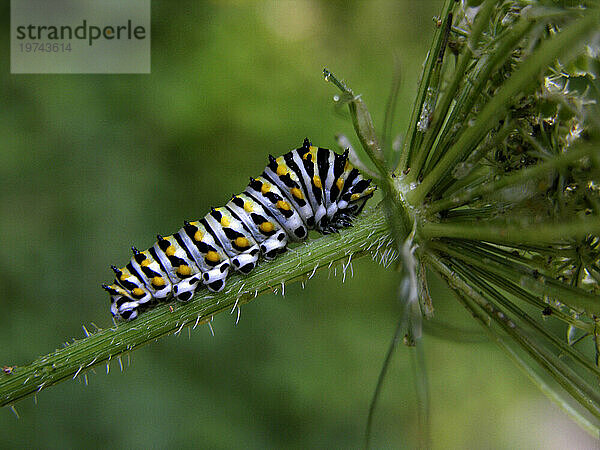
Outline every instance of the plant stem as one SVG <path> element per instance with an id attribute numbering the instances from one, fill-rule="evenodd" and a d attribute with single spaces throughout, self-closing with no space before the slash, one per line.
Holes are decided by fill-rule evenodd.
<path id="1" fill-rule="evenodd" d="M 469 189 L 432 203 L 428 208 L 428 213 L 436 213 L 440 211 L 457 207 L 465 204 L 476 198 L 492 193 L 497 194 L 500 190 L 510 186 L 521 184 L 542 177 L 554 170 L 563 167 L 586 156 L 593 156 L 597 148 L 592 145 L 586 145 L 560 155 L 545 162 L 521 170 L 493 182 L 482 184 L 472 189 Z"/>
<path id="2" fill-rule="evenodd" d="M 326 81 L 330 81 L 341 90 L 346 97 L 354 128 L 363 148 L 379 172 L 379 185 L 383 191 L 384 195 L 383 205 L 397 248 L 400 248 L 401 244 L 407 237 L 412 227 L 413 223 L 403 198 L 397 190 L 392 178 L 379 142 L 371 116 L 360 96 L 356 96 L 350 88 L 340 81 L 328 70 L 323 70 Z"/>
<path id="3" fill-rule="evenodd" d="M 224 311 L 231 311 L 262 293 L 270 292 L 288 282 L 309 279 L 316 270 L 346 260 L 353 260 L 370 252 L 389 248 L 390 241 L 388 226 L 380 207 L 376 209 L 359 217 L 352 226 L 336 234 L 327 235 L 296 247 L 268 264 L 259 265 L 249 276 L 230 275 L 224 292 L 214 294 L 202 289 L 193 300 L 186 304 L 171 302 L 149 310 L 133 321 L 120 323 L 113 328 L 100 330 L 38 359 L 27 365 L 15 367 L 10 374 L 0 372 L 0 406 L 8 405 L 64 380 L 76 377 L 97 365 L 106 364 L 108 372 L 111 360 L 116 359 L 163 336 L 179 332 L 184 328 L 208 322 L 215 315 Z"/>
<path id="4" fill-rule="evenodd" d="M 557 223 L 532 223 L 528 224 L 518 223 L 495 223 L 491 222 L 483 223 L 471 221 L 459 222 L 444 222 L 440 223 L 426 222 L 421 225 L 420 230 L 422 237 L 430 239 L 443 237 L 486 241 L 501 244 L 525 243 L 530 244 L 547 244 L 582 238 L 589 234 L 599 235 L 600 231 L 600 216 L 594 216 L 585 220 L 575 219 L 569 222 Z"/>
<path id="5" fill-rule="evenodd" d="M 482 252 L 457 243 L 438 241 L 433 241 L 428 244 L 430 248 L 446 254 L 451 257 L 489 272 L 515 283 L 526 290 L 543 298 L 558 299 L 565 305 L 578 312 L 585 312 L 589 317 L 600 316 L 600 305 L 599 296 L 582 289 L 568 285 L 538 272 L 525 265 L 512 262 L 488 252 Z"/>
<path id="6" fill-rule="evenodd" d="M 496 286 L 504 288 L 506 281 L 501 277 L 481 270 L 473 266 L 466 266 L 469 274 L 471 283 L 480 286 L 485 285 L 490 296 L 507 311 L 513 314 L 513 317 L 520 322 L 526 324 L 534 333 L 537 337 L 544 339 L 558 349 L 562 357 L 566 355 L 571 357 L 573 361 L 579 364 L 584 368 L 588 370 L 596 377 L 600 377 L 600 369 L 593 364 L 586 356 L 562 339 L 557 337 L 549 331 L 548 327 L 535 320 L 526 312 L 506 296 L 490 286 L 488 282 L 492 282 Z"/>
<path id="7" fill-rule="evenodd" d="M 438 259 L 431 258 L 431 263 L 435 268 L 448 282 L 451 288 L 468 304 L 474 302 L 487 319 L 486 329 L 491 331 L 495 329 L 490 327 L 490 323 L 496 324 L 516 343 L 543 369 L 567 392 L 598 419 L 600 415 L 600 403 L 597 392 L 576 373 L 569 367 L 564 364 L 561 360 L 535 341 L 510 318 L 488 299 L 485 289 L 476 289 L 462 278 L 468 275 L 459 265 L 450 267 Z M 504 336 L 496 330 L 494 335 Z"/>

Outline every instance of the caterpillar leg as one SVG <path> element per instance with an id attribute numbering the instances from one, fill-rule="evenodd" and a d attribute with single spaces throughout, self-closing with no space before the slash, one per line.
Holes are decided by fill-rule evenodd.
<path id="1" fill-rule="evenodd" d="M 224 262 L 215 267 L 215 268 L 203 273 L 203 282 L 207 287 L 210 290 L 214 292 L 219 292 L 224 288 L 230 265 L 230 262 Z"/>
<path id="2" fill-rule="evenodd" d="M 193 294 L 199 283 L 201 281 L 199 276 L 195 276 L 190 278 L 182 280 L 177 284 L 173 286 L 173 293 L 175 297 L 178 301 L 185 302 L 189 301 L 192 298 Z"/>
<path id="3" fill-rule="evenodd" d="M 281 231 L 261 243 L 260 248 L 262 255 L 266 260 L 270 260 L 275 259 L 277 255 L 286 251 L 287 245 L 287 237 L 285 232 Z"/>
<path id="4" fill-rule="evenodd" d="M 138 310 L 137 306 L 132 308 L 123 308 L 123 310 L 119 312 L 119 316 L 126 320 L 131 320 L 135 319 L 138 315 Z"/>
<path id="5" fill-rule="evenodd" d="M 119 316 L 125 320 L 131 320 L 135 319 L 138 315 L 138 308 L 136 307 L 137 308 L 127 309 L 122 310 L 124 311 L 119 312 Z"/>
<path id="6" fill-rule="evenodd" d="M 259 257 L 260 252 L 258 246 L 256 246 L 248 252 L 243 253 L 239 254 L 231 259 L 232 267 L 237 271 L 245 275 L 249 274 L 255 267 Z"/>

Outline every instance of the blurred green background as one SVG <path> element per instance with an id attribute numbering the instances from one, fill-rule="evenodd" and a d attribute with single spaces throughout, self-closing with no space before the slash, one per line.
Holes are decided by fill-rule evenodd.
<path id="1" fill-rule="evenodd" d="M 243 189 L 249 176 L 261 173 L 269 153 L 279 155 L 300 144 L 305 135 L 320 146 L 333 147 L 335 132 L 353 133 L 349 121 L 333 108 L 334 87 L 324 82 L 320 73 L 325 65 L 364 97 L 377 123 L 381 123 L 394 72 L 394 56 L 400 60 L 403 78 L 394 133 L 403 132 L 441 1 L 307 2 L 156 2 L 152 2 L 152 73 L 148 75 L 10 75 L 8 45 L 9 5 L 3 1 L 0 100 L 0 365 L 24 364 L 83 334 L 81 324 L 111 327 L 108 299 L 99 284 L 112 278 L 109 264 L 127 261 L 132 243 L 143 249 L 152 244 L 156 233 L 170 234 L 179 228 L 183 219 L 195 219 Z M 298 284 L 286 287 L 286 296 L 265 295 L 243 308 L 239 324 L 227 313 L 214 318 L 215 337 L 204 327 L 164 339 L 132 354 L 131 363 L 121 374 L 115 361 L 108 376 L 103 366 L 88 375 L 88 387 L 80 380 L 61 384 L 16 405 L 20 420 L 4 407 L 0 424 L 0 447 L 247 448 L 280 447 L 361 447 L 370 398 L 401 308 L 396 299 L 397 275 L 366 259 L 354 262 L 354 278 L 342 279 L 321 271 L 303 290 Z M 463 344 L 428 336 L 424 338 L 431 394 L 431 434 L 435 448 L 551 448 L 592 446 L 592 441 L 538 391 L 492 343 Z M 401 346 L 395 356 L 375 418 L 373 445 L 378 448 L 410 448 L 417 445 L 419 431 L 413 370 L 407 349 Z M 477 326 L 446 290 L 434 283 L 432 290 L 438 319 L 478 332 Z"/>

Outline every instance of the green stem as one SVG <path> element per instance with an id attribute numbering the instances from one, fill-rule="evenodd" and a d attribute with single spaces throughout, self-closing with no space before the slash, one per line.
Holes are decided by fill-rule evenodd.
<path id="1" fill-rule="evenodd" d="M 482 93 L 493 71 L 509 58 L 514 49 L 529 31 L 533 24 L 525 19 L 521 19 L 509 33 L 498 41 L 493 49 L 485 51 L 472 69 L 468 71 L 466 77 L 464 73 L 458 75 L 463 80 L 463 86 L 448 117 L 444 120 L 444 127 L 440 132 L 431 151 L 432 155 L 423 173 L 427 175 L 438 162 L 450 145 L 458 139 L 457 134 L 469 129 L 467 120 L 477 100 L 481 98 Z M 462 124 L 458 131 L 452 130 L 457 124 Z"/>
<path id="2" fill-rule="evenodd" d="M 473 285 L 477 285 L 485 289 L 494 300 L 506 310 L 511 312 L 516 320 L 526 325 L 533 331 L 533 335 L 546 340 L 555 347 L 560 350 L 562 356 L 566 355 L 571 356 L 572 360 L 591 372 L 595 377 L 600 377 L 600 369 L 593 364 L 589 358 L 574 347 L 567 344 L 564 340 L 557 337 L 550 332 L 546 324 L 542 325 L 533 318 L 506 296 L 490 286 L 486 280 L 492 283 L 497 287 L 504 288 L 506 280 L 496 275 L 481 270 L 473 266 L 467 266 L 466 279 L 470 281 Z"/>
<path id="3" fill-rule="evenodd" d="M 0 406 L 10 405 L 17 401 L 67 379 L 75 378 L 95 366 L 105 364 L 108 370 L 110 362 L 161 337 L 179 332 L 184 328 L 208 322 L 216 314 L 233 309 L 252 300 L 256 296 L 293 281 L 304 280 L 317 269 L 329 266 L 333 263 L 353 260 L 379 248 L 383 250 L 390 245 L 389 228 L 380 207 L 358 218 L 353 226 L 338 233 L 324 236 L 294 248 L 272 262 L 260 265 L 248 276 L 230 275 L 225 291 L 215 294 L 202 289 L 191 302 L 184 304 L 175 303 L 163 304 L 146 312 L 133 321 L 120 323 L 114 328 L 100 330 L 36 360 L 29 364 L 15 367 L 10 374 L 0 372 Z"/>
<path id="4" fill-rule="evenodd" d="M 535 296 L 521 288 L 518 284 L 510 281 L 506 276 L 500 275 L 491 266 L 490 270 L 481 270 L 482 276 L 487 279 L 493 282 L 505 292 L 531 305 L 539 311 L 549 308 L 553 317 L 565 323 L 573 326 L 588 333 L 593 333 L 594 324 L 579 319 L 562 310 L 560 307 L 551 303 L 544 302 L 542 298 Z M 504 261 L 505 264 L 510 264 L 511 260 L 517 264 L 514 268 L 518 271 L 520 266 L 535 267 L 534 258 L 528 259 L 491 245 L 483 243 L 475 243 L 468 241 L 463 241 L 459 244 L 470 251 L 473 255 L 478 256 L 481 261 L 491 256 L 497 261 Z"/>
<path id="5" fill-rule="evenodd" d="M 353 91 L 347 85 L 336 78 L 326 67 L 323 72 L 326 81 L 332 82 L 335 86 L 339 88 L 346 98 L 343 100 L 347 101 L 351 117 L 355 131 L 363 148 L 379 172 L 379 176 L 381 180 L 385 180 L 390 175 L 381 146 L 380 146 L 376 131 L 370 114 L 360 95 L 355 95 Z"/>
<path id="6" fill-rule="evenodd" d="M 421 168 L 427 157 L 432 146 L 429 142 L 431 139 L 435 139 L 436 133 L 432 127 L 444 119 L 445 115 L 438 114 L 437 101 L 442 85 L 443 78 L 442 74 L 444 66 L 443 61 L 443 57 L 448 38 L 450 32 L 452 16 L 448 15 L 445 26 L 446 33 L 442 36 L 441 46 L 432 71 L 429 84 L 417 125 L 417 129 L 419 140 L 414 142 L 420 145 L 411 151 L 410 166 L 411 172 L 407 175 L 407 180 L 412 181 L 417 178 Z M 427 137 L 426 141 L 423 140 Z"/>
<path id="7" fill-rule="evenodd" d="M 583 238 L 589 234 L 599 235 L 600 231 L 600 216 L 595 216 L 584 220 L 576 219 L 568 222 L 558 223 L 532 223 L 528 224 L 518 223 L 495 223 L 491 222 L 481 223 L 472 221 L 456 222 L 428 222 L 422 223 L 419 229 L 422 237 L 427 239 L 442 238 L 454 238 L 476 240 L 510 245 L 514 243 L 531 244 L 549 244 L 563 242 L 573 239 Z"/>
<path id="8" fill-rule="evenodd" d="M 446 254 L 451 257 L 514 282 L 526 290 L 543 298 L 557 299 L 565 305 L 578 312 L 585 312 L 589 317 L 600 316 L 600 297 L 580 288 L 574 287 L 544 275 L 524 265 L 513 262 L 488 252 L 482 252 L 459 243 L 455 244 L 451 242 L 433 241 L 428 244 L 430 248 Z"/>
<path id="9" fill-rule="evenodd" d="M 478 184 L 485 183 L 489 180 L 486 175 L 491 174 L 493 168 L 486 164 L 480 164 L 481 160 L 490 154 L 493 150 L 498 148 L 512 132 L 515 124 L 515 120 L 506 120 L 502 128 L 495 133 L 491 139 L 482 141 L 482 143 L 476 147 L 466 160 L 458 164 L 453 171 L 454 178 L 447 183 L 441 191 L 441 198 L 452 197 L 453 193 L 472 184 L 475 180 Z M 440 192 L 440 187 L 436 187 L 436 191 Z"/>
<path id="10" fill-rule="evenodd" d="M 600 419 L 600 397 L 597 390 L 575 371 L 565 363 L 564 358 L 553 353 L 540 340 L 541 335 L 526 331 L 521 324 L 526 321 L 525 317 L 510 316 L 508 312 L 500 308 L 497 303 L 497 298 L 501 296 L 487 284 L 470 273 L 468 267 L 461 264 L 452 265 L 460 276 L 459 283 L 463 282 L 472 287 L 482 301 L 477 301 L 485 310 L 491 313 L 490 317 L 504 328 L 515 340 L 536 362 L 546 369 L 549 374 L 554 377 L 557 382 L 582 404 L 586 406 L 593 415 Z"/>
<path id="11" fill-rule="evenodd" d="M 384 193 L 383 203 L 392 234 L 398 248 L 412 229 L 413 221 L 409 215 L 407 206 L 395 186 L 378 140 L 373 122 L 365 103 L 345 84 L 337 79 L 328 69 L 323 70 L 326 81 L 330 81 L 341 90 L 346 97 L 355 131 L 363 148 L 371 160 L 376 166 L 380 176 L 378 182 Z"/>
<path id="12" fill-rule="evenodd" d="M 549 384 L 540 374 L 517 353 L 510 341 L 502 336 L 496 338 L 496 343 L 509 357 L 528 377 L 538 389 L 552 401 L 556 404 L 582 428 L 596 439 L 600 438 L 600 427 L 594 423 L 573 405 L 573 403 L 565 394 Z"/>
<path id="13" fill-rule="evenodd" d="M 474 199 L 479 198 L 492 193 L 496 194 L 501 190 L 507 187 L 522 184 L 543 177 L 552 171 L 566 166 L 584 157 L 593 156 L 597 149 L 595 145 L 586 145 L 560 155 L 545 162 L 520 170 L 491 183 L 482 184 L 472 189 L 469 189 L 432 203 L 428 208 L 428 213 L 434 213 L 464 205 Z"/>

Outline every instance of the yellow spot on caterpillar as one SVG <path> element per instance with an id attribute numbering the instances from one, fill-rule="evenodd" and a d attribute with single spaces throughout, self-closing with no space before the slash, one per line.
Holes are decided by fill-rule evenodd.
<path id="1" fill-rule="evenodd" d="M 282 200 L 279 200 L 276 204 L 276 206 L 277 208 L 283 210 L 288 211 L 291 209 L 290 204 Z"/>
<path id="2" fill-rule="evenodd" d="M 234 242 L 237 247 L 244 248 L 249 246 L 249 242 L 247 238 L 243 237 L 237 237 Z"/>
<path id="3" fill-rule="evenodd" d="M 292 188 L 290 191 L 295 198 L 299 199 L 303 199 L 303 195 L 302 191 L 298 188 Z"/>
<path id="4" fill-rule="evenodd" d="M 211 250 L 205 255 L 205 259 L 208 261 L 212 262 L 216 262 L 220 261 L 220 258 L 217 252 Z"/>
<path id="5" fill-rule="evenodd" d="M 176 252 L 175 246 L 171 245 L 165 250 L 165 254 L 168 256 L 173 256 Z"/>
<path id="6" fill-rule="evenodd" d="M 316 174 L 313 178 L 313 182 L 314 186 L 320 189 L 322 188 L 322 185 L 320 177 L 317 175 Z"/>
<path id="7" fill-rule="evenodd" d="M 283 176 L 287 174 L 288 172 L 287 168 L 283 165 L 278 165 L 276 172 L 278 176 Z"/>
<path id="8" fill-rule="evenodd" d="M 360 194 L 356 194 L 356 193 L 351 195 L 351 201 L 357 200 L 361 198 Z"/>
<path id="9" fill-rule="evenodd" d="M 225 227 L 229 226 L 230 222 L 228 218 L 224 216 L 222 216 L 221 221 L 220 220 L 221 225 Z"/>
<path id="10" fill-rule="evenodd" d="M 202 240 L 203 236 L 203 233 L 199 230 L 195 232 L 194 236 L 194 240 L 198 242 Z"/>
<path id="11" fill-rule="evenodd" d="M 145 259 L 140 263 L 141 267 L 148 267 L 150 265 L 150 261 L 149 259 Z"/>
<path id="12" fill-rule="evenodd" d="M 352 168 L 352 167 L 351 163 L 347 160 L 344 167 L 344 171 L 346 172 L 351 170 Z"/>
<path id="13" fill-rule="evenodd" d="M 251 202 L 245 202 L 244 205 L 244 210 L 247 212 L 251 212 L 253 211 L 253 207 Z"/>
<path id="14" fill-rule="evenodd" d="M 144 291 L 141 288 L 137 287 L 139 288 L 135 288 L 132 290 L 132 294 L 137 297 L 140 297 L 144 295 Z"/>
<path id="15" fill-rule="evenodd" d="M 341 191 L 344 185 L 344 180 L 342 178 L 338 178 L 336 182 L 337 189 Z"/>
<path id="16" fill-rule="evenodd" d="M 151 282 L 154 287 L 161 287 L 165 285 L 165 281 L 164 278 L 158 276 L 154 276 L 156 277 L 153 277 Z"/>
<path id="17" fill-rule="evenodd" d="M 261 223 L 259 227 L 262 232 L 266 232 L 267 233 L 273 231 L 274 227 L 273 223 L 266 221 L 262 223 Z"/>
<path id="18" fill-rule="evenodd" d="M 315 161 L 316 155 L 316 153 L 318 149 L 317 147 L 312 146 L 308 149 L 310 150 L 304 154 L 303 157 L 304 160 L 307 160 L 312 162 Z"/>
<path id="19" fill-rule="evenodd" d="M 271 186 L 267 183 L 263 183 L 261 189 L 262 194 L 265 194 L 270 191 Z"/>
<path id="20" fill-rule="evenodd" d="M 123 281 L 127 280 L 130 276 L 130 275 L 124 272 L 123 271 L 120 277 L 120 280 Z M 121 270 L 123 270 L 122 268 Z"/>
<path id="21" fill-rule="evenodd" d="M 182 276 L 187 276 L 191 274 L 191 267 L 187 265 L 180 265 L 177 270 L 177 273 Z"/>

